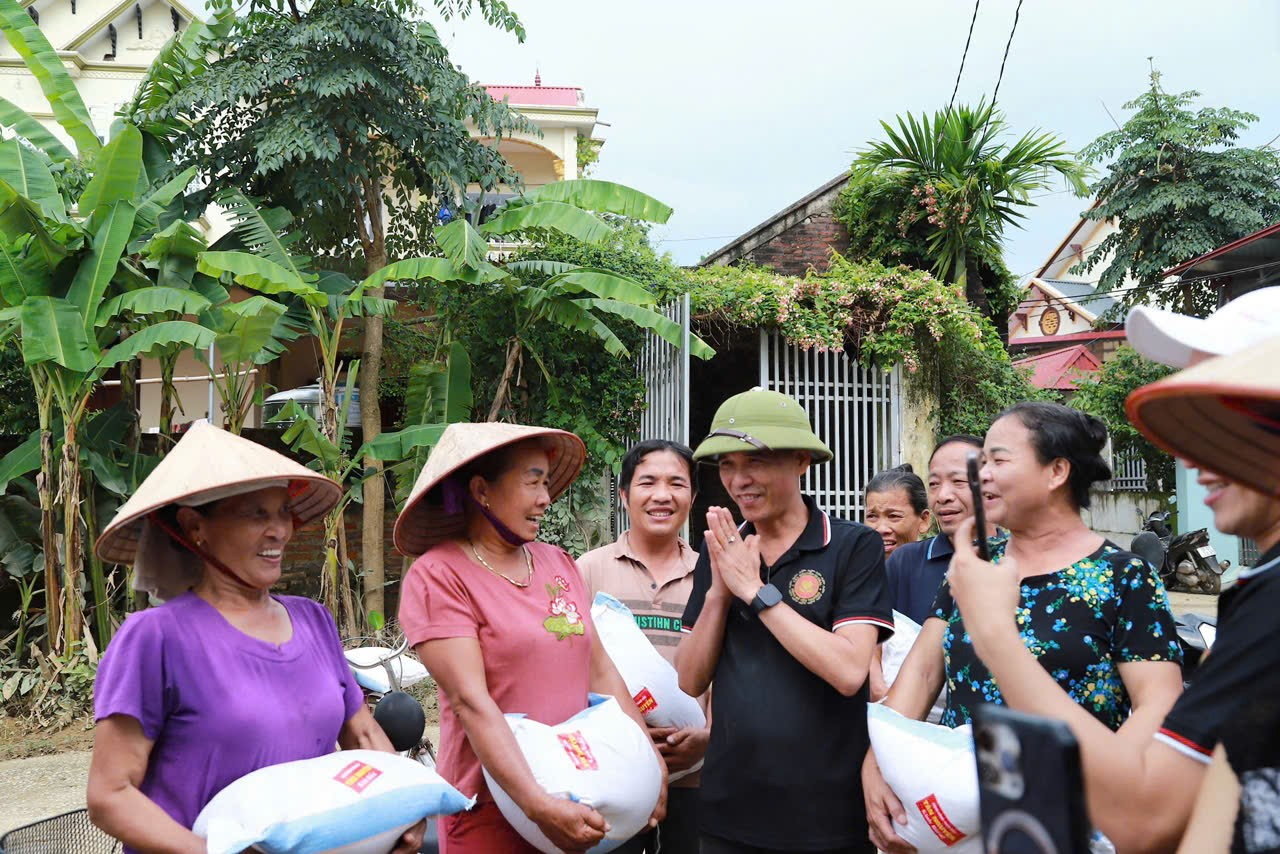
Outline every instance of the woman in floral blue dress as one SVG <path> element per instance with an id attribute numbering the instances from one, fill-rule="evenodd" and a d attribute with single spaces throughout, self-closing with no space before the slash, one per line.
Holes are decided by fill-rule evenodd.
<path id="1" fill-rule="evenodd" d="M 1009 532 L 1008 540 L 991 542 L 993 562 L 1016 565 L 1020 582 L 1019 601 L 1014 605 L 1021 641 L 1070 698 L 1124 738 L 1149 740 L 1181 691 L 1180 652 L 1166 594 L 1155 568 L 1088 529 L 1079 511 L 1089 505 L 1089 486 L 1112 475 L 1101 454 L 1108 436 L 1099 420 L 1055 403 L 1021 403 L 1005 411 L 991 427 L 984 440 L 983 491 L 986 517 Z M 974 709 L 983 702 L 1004 703 L 1000 688 L 975 650 L 945 581 L 934 604 L 934 616 L 927 620 L 884 703 L 905 715 L 923 720 L 944 683 L 950 691 L 942 723 L 952 727 L 969 723 Z M 895 854 L 912 850 L 894 830 L 894 822 L 905 822 L 902 805 L 884 782 L 873 754 L 869 752 L 862 776 L 872 839 L 882 851 Z"/>

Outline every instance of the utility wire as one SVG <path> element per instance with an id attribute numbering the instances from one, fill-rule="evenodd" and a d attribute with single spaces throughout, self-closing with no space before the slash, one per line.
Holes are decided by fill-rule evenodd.
<path id="1" fill-rule="evenodd" d="M 951 111 L 957 94 L 960 81 L 967 57 L 980 5 L 981 0 L 975 0 L 975 5 L 961 61 L 953 89 L 953 93 L 948 108 L 948 114 Z"/>
<path id="2" fill-rule="evenodd" d="M 1010 49 L 1019 21 L 1020 11 L 1023 0 L 1018 0 L 1014 20 L 1004 53 L 996 86 L 993 93 L 992 106 L 994 106 L 998 98 L 998 94 Z"/>

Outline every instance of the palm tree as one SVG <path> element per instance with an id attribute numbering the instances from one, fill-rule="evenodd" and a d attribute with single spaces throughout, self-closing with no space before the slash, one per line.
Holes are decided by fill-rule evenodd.
<path id="1" fill-rule="evenodd" d="M 1034 205 L 1032 193 L 1048 188 L 1056 172 L 1078 197 L 1087 193 L 1085 168 L 1055 135 L 1037 130 L 1029 131 L 1010 146 L 1001 140 L 1009 130 L 1004 114 L 983 100 L 974 108 L 962 106 L 915 118 L 911 113 L 897 117 L 896 128 L 881 122 L 887 139 L 870 143 L 858 155 L 852 170 L 855 182 L 883 178 L 908 183 L 916 209 L 903 217 L 926 217 L 929 227 L 927 247 L 936 274 L 961 285 L 971 303 L 985 309 L 988 297 L 977 277 L 969 277 L 975 258 L 999 256 L 1006 226 L 1020 225 L 1025 209 Z"/>

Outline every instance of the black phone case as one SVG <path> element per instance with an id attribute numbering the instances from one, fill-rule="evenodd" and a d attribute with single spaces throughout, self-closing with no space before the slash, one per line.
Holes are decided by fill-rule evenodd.
<path id="1" fill-rule="evenodd" d="M 1092 829 L 1087 816 L 1078 745 L 1068 727 L 1061 722 L 1020 713 L 1001 706 L 986 704 L 977 709 L 975 716 L 975 739 L 986 725 L 996 722 L 1005 724 L 1016 734 L 1021 750 L 1021 761 L 1025 790 L 1020 798 L 1012 800 L 982 784 L 980 788 L 980 809 L 985 854 L 1089 854 Z"/>

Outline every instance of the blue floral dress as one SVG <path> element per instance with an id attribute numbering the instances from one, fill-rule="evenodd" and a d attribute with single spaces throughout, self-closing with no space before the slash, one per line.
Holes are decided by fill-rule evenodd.
<path id="1" fill-rule="evenodd" d="M 1091 555 L 1060 571 L 1024 578 L 1016 618 L 1024 644 L 1071 698 L 1112 730 L 1117 729 L 1129 715 L 1130 700 L 1116 665 L 1126 662 L 1151 661 L 1181 662 L 1181 653 L 1165 590 L 1156 571 L 1143 559 L 1107 541 Z M 942 583 L 931 614 L 946 621 L 943 645 L 948 697 L 941 723 L 952 728 L 970 723 L 974 709 L 981 703 L 1003 703 L 1000 691 L 989 670 L 977 656 L 947 582 Z M 992 541 L 992 561 L 998 564 L 1004 555 L 1007 541 Z"/>

